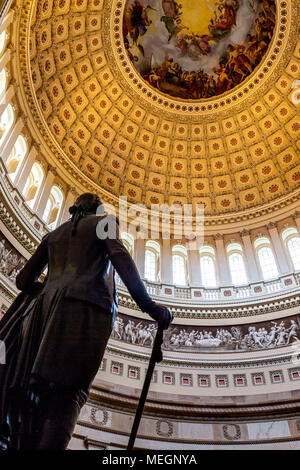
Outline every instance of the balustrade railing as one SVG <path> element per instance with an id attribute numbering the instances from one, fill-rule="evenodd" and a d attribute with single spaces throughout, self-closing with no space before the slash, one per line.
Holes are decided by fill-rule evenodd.
<path id="1" fill-rule="evenodd" d="M 175 287 L 175 296 L 176 298 L 189 299 L 191 298 L 191 293 L 190 289 L 184 288 L 179 288 Z"/>
<path id="2" fill-rule="evenodd" d="M 218 300 L 219 296 L 219 291 L 216 289 L 208 289 L 203 291 L 203 298 L 206 300 Z"/>
<path id="3" fill-rule="evenodd" d="M 235 291 L 235 297 L 238 298 L 242 298 L 240 299 L 246 298 L 251 296 L 251 287 L 249 286 L 242 286 L 244 287 L 235 288 L 234 293 Z"/>
<path id="4" fill-rule="evenodd" d="M 211 289 L 203 287 L 195 287 L 191 286 L 181 287 L 152 282 L 143 279 L 143 281 L 149 294 L 154 296 L 172 299 L 193 301 L 198 303 L 236 300 L 246 300 L 283 292 L 285 293 L 298 287 L 300 283 L 300 272 L 288 274 L 274 280 L 257 282 L 250 285 L 242 286 L 228 286 Z M 117 284 L 120 291 L 127 289 L 117 275 Z"/>
<path id="5" fill-rule="evenodd" d="M 300 285 L 300 272 L 298 272 L 294 274 L 296 283 L 298 285 Z"/>
<path id="6" fill-rule="evenodd" d="M 265 287 L 267 292 L 270 293 L 276 292 L 280 291 L 282 287 L 281 282 L 280 280 L 274 280 L 276 281 L 271 281 L 267 283 L 265 283 Z"/>

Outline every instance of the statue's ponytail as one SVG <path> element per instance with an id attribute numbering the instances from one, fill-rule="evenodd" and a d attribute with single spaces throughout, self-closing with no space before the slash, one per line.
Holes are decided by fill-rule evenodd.
<path id="1" fill-rule="evenodd" d="M 77 227 L 79 220 L 89 214 L 96 214 L 98 206 L 102 204 L 101 200 L 96 194 L 90 193 L 84 193 L 78 197 L 73 206 L 69 207 L 69 213 L 73 216 L 71 217 L 72 225 L 72 236 L 75 235 Z"/>

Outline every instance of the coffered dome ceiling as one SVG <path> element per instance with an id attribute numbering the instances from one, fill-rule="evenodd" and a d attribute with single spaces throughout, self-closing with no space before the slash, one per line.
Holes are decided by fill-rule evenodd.
<path id="1" fill-rule="evenodd" d="M 300 178 L 299 152 L 300 52 L 296 1 L 224 0 L 181 0 L 181 6 L 177 0 L 44 0 L 21 2 L 23 24 L 20 28 L 20 68 L 27 100 L 40 133 L 57 159 L 82 182 L 91 182 L 112 196 L 125 195 L 130 202 L 144 202 L 147 206 L 158 203 L 205 203 L 206 214 L 233 213 L 268 204 L 292 193 L 293 198 L 298 194 Z"/>

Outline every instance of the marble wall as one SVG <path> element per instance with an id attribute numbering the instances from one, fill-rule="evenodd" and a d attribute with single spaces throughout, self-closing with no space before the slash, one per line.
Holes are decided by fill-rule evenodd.
<path id="1" fill-rule="evenodd" d="M 135 448 L 144 449 L 177 450 L 223 449 L 232 450 L 252 448 L 250 449 L 300 449 L 300 419 L 295 416 L 288 419 L 261 420 L 253 419 L 244 420 L 216 419 L 216 422 L 206 422 L 198 418 L 180 420 L 180 418 L 158 418 L 145 413 L 141 421 Z M 123 449 L 127 446 L 129 432 L 133 422 L 133 413 L 122 412 L 88 403 L 82 411 L 72 439 L 69 446 L 72 449 L 92 449 L 96 450 Z"/>

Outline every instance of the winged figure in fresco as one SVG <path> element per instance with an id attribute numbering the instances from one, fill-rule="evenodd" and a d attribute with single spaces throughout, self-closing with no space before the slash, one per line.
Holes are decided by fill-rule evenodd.
<path id="1" fill-rule="evenodd" d="M 161 21 L 165 23 L 165 26 L 169 34 L 168 42 L 173 38 L 171 37 L 176 36 L 185 27 L 181 25 L 180 12 L 182 5 L 173 0 L 162 0 L 162 7 L 165 14 L 161 17 Z"/>
<path id="2" fill-rule="evenodd" d="M 180 18 L 173 18 L 165 16 L 161 16 L 161 21 L 165 23 L 165 26 L 169 34 L 168 41 L 170 41 L 171 40 L 173 36 L 177 36 L 178 33 L 183 29 L 184 29 L 184 26 L 182 26 Z"/>

